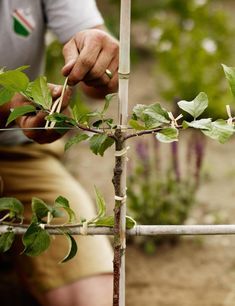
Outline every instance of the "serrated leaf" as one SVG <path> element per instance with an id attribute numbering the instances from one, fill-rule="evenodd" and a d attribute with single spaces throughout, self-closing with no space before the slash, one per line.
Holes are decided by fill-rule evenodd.
<path id="1" fill-rule="evenodd" d="M 67 254 L 61 261 L 61 263 L 64 263 L 72 259 L 77 253 L 77 244 L 74 238 L 70 234 L 66 233 L 64 233 L 64 234 L 68 240 L 69 244 L 69 250 Z"/>
<path id="2" fill-rule="evenodd" d="M 12 92 L 18 92 L 26 90 L 27 87 L 29 83 L 29 81 L 28 77 L 24 73 L 19 70 L 15 69 L 17 70 L 11 70 L 4 72 L 0 74 L 0 85 L 1 85 L 8 90 Z"/>
<path id="3" fill-rule="evenodd" d="M 0 106 L 4 104 L 5 103 L 10 101 L 14 94 L 14 92 L 13 91 L 9 91 L 9 90 L 5 88 L 1 88 L 0 91 Z"/>
<path id="4" fill-rule="evenodd" d="M 90 145 L 90 148 L 94 154 L 103 156 L 103 155 L 107 148 L 111 147 L 114 143 L 114 139 L 113 139 L 109 137 L 105 134 L 96 134 L 91 137 L 89 141 Z"/>
<path id="5" fill-rule="evenodd" d="M 52 104 L 52 98 L 51 93 L 48 86 L 46 78 L 44 76 L 40 76 L 34 81 L 30 83 L 30 95 L 36 103 L 40 105 L 45 109 L 50 109 Z M 29 89 L 28 87 L 27 93 L 29 94 Z"/>
<path id="6" fill-rule="evenodd" d="M 203 133 L 207 136 L 213 139 L 217 140 L 221 143 L 224 143 L 233 135 L 234 131 L 234 127 L 227 124 L 228 123 L 224 120 L 219 119 L 211 123 L 211 126 L 209 130 L 202 130 Z"/>
<path id="7" fill-rule="evenodd" d="M 25 247 L 23 253 L 29 256 L 37 256 L 39 255 L 47 249 L 50 245 L 50 236 L 46 230 L 41 228 L 37 223 L 31 223 L 23 237 L 22 240 Z"/>
<path id="8" fill-rule="evenodd" d="M 15 233 L 12 231 L 8 231 L 8 232 L 1 234 L 0 239 L 0 252 L 4 252 L 8 251 L 11 247 L 15 237 Z"/>
<path id="9" fill-rule="evenodd" d="M 77 220 L 75 213 L 70 207 L 69 202 L 67 199 L 61 196 L 60 196 L 55 200 L 56 206 L 55 204 L 55 208 L 62 208 L 64 209 L 68 216 L 68 222 L 71 223 L 75 223 Z"/>
<path id="10" fill-rule="evenodd" d="M 195 99 L 191 101 L 187 101 L 183 100 L 178 102 L 178 106 L 183 110 L 188 113 L 194 117 L 194 119 L 198 118 L 204 111 L 208 106 L 208 98 L 206 94 L 207 93 L 201 92 Z"/>
<path id="11" fill-rule="evenodd" d="M 147 129 L 151 129 L 156 128 L 164 124 L 166 124 L 170 122 L 168 113 L 164 108 L 163 109 L 159 103 L 155 103 L 155 104 L 148 105 L 150 106 L 138 104 L 134 107 L 133 112 L 132 120 L 136 121 L 140 120 L 144 124 L 144 128 Z M 138 129 L 138 125 L 135 122 L 131 121 L 131 124 L 135 124 L 135 125 Z M 142 124 L 140 124 L 141 128 Z"/>
<path id="12" fill-rule="evenodd" d="M 178 129 L 174 128 L 165 128 L 160 131 L 161 132 L 156 133 L 156 137 L 158 141 L 166 143 L 170 143 L 176 141 L 178 141 L 178 133 L 179 135 Z"/>
<path id="13" fill-rule="evenodd" d="M 207 130 L 211 128 L 211 118 L 209 118 L 205 119 L 195 120 L 191 122 L 183 121 L 182 126 L 183 124 L 183 128 L 186 128 L 191 127 L 196 129 Z"/>
<path id="14" fill-rule="evenodd" d="M 229 67 L 223 64 L 222 65 L 226 78 L 227 79 L 230 86 L 230 88 L 234 97 L 235 97 L 235 67 Z"/>
<path id="15" fill-rule="evenodd" d="M 35 112 L 36 110 L 35 106 L 31 105 L 23 105 L 25 106 L 21 106 L 16 108 L 12 110 L 9 116 L 7 121 L 6 126 L 8 125 L 15 120 L 20 117 L 25 115 L 29 113 Z"/>
<path id="16" fill-rule="evenodd" d="M 51 213 L 52 209 L 42 200 L 38 198 L 34 197 L 32 199 L 32 210 L 35 215 L 36 215 L 37 219 L 39 222 L 44 218 L 48 216 L 48 213 Z"/>
<path id="17" fill-rule="evenodd" d="M 4 197 L 0 198 L 0 211 L 9 211 L 10 213 L 10 218 L 18 218 L 22 220 L 23 219 L 23 215 L 24 207 L 23 205 L 18 199 L 10 197 Z"/>
<path id="18" fill-rule="evenodd" d="M 65 151 L 67 151 L 72 145 L 77 144 L 88 139 L 90 137 L 86 134 L 78 134 L 74 136 L 67 141 L 65 145 Z"/>
<path id="19" fill-rule="evenodd" d="M 46 118 L 45 119 L 49 121 L 56 122 L 58 126 L 62 126 L 60 127 L 67 126 L 76 126 L 77 124 L 75 120 L 69 117 L 64 114 L 60 113 L 54 113 L 54 114 L 46 116 Z"/>
<path id="20" fill-rule="evenodd" d="M 105 216 L 100 218 L 94 222 L 95 226 L 100 227 L 113 227 L 114 225 L 114 216 Z M 136 224 L 136 222 L 132 217 L 128 216 L 126 216 L 126 228 L 129 229 L 133 228 Z"/>
<path id="21" fill-rule="evenodd" d="M 164 124 L 166 124 L 170 122 L 168 112 L 158 103 L 148 106 L 143 112 L 143 118 L 142 120 L 144 121 L 145 125 L 148 129 L 151 129 L 156 128 Z"/>

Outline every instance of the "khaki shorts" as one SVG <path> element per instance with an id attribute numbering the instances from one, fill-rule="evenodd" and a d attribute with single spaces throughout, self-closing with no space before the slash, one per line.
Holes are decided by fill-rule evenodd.
<path id="1" fill-rule="evenodd" d="M 35 196 L 40 198 L 48 204 L 53 203 L 58 195 L 64 196 L 70 201 L 70 205 L 77 215 L 88 219 L 94 216 L 95 212 L 94 206 L 89 197 L 78 183 L 67 171 L 59 159 L 63 150 L 63 146 L 61 140 L 48 145 L 29 144 L 11 147 L 0 147 L 0 172 L 3 187 L 1 196 L 15 197 L 24 203 L 26 220 L 30 217 L 31 211 L 31 199 Z M 113 256 L 111 247 L 107 238 L 103 236 L 77 236 L 78 252 L 75 258 L 68 262 L 60 265 L 59 262 L 66 254 L 68 249 L 68 244 L 66 238 L 61 236 L 57 236 L 52 241 L 50 248 L 41 255 L 37 257 L 30 257 L 23 255 L 19 255 L 14 258 L 20 271 L 20 274 L 31 288 L 39 292 L 50 290 L 78 280 L 84 277 L 105 273 L 111 273 Z"/>

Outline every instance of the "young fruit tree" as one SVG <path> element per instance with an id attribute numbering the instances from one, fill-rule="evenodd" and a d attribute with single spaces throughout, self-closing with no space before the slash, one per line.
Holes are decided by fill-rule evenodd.
<path id="1" fill-rule="evenodd" d="M 145 135 L 154 135 L 158 141 L 166 143 L 177 142 L 181 130 L 191 128 L 199 130 L 205 135 L 222 143 L 226 142 L 234 133 L 234 121 L 228 105 L 227 109 L 228 120 L 219 119 L 214 121 L 210 118 L 202 118 L 203 112 L 208 108 L 208 99 L 206 93 L 201 92 L 191 101 L 182 100 L 178 102 L 178 115 L 175 117 L 158 103 L 149 105 L 139 104 L 134 107 L 131 116 L 128 115 L 128 84 L 130 69 L 130 22 L 131 0 L 121 0 L 119 90 L 118 96 L 119 106 L 118 122 L 114 122 L 113 118 L 109 118 L 106 114 L 109 106 L 113 99 L 113 95 L 107 96 L 103 108 L 94 112 L 87 112 L 81 116 L 74 106 L 71 117 L 60 113 L 60 109 L 67 82 L 66 78 L 61 96 L 53 105 L 46 78 L 41 76 L 31 83 L 24 71 L 28 67 L 20 67 L 14 70 L 0 69 L 0 106 L 11 99 L 15 93 L 19 93 L 27 98 L 32 104 L 12 109 L 5 127 L 0 130 L 13 130 L 17 128 L 10 125 L 21 116 L 30 113 L 45 112 L 46 116 L 45 126 L 35 129 L 55 129 L 60 134 L 72 129 L 76 131 L 76 135 L 70 138 L 65 145 L 65 151 L 73 145 L 85 141 L 89 142 L 90 149 L 94 154 L 103 156 L 105 151 L 112 146 L 115 146 L 114 160 L 114 174 L 112 180 L 115 192 L 114 215 L 107 215 L 105 200 L 99 191 L 95 189 L 98 214 L 91 220 L 78 220 L 71 208 L 68 200 L 59 194 L 53 206 L 38 198 L 32 198 L 32 216 L 30 224 L 23 223 L 24 217 L 23 206 L 21 202 L 14 198 L 0 198 L 0 209 L 1 213 L 0 228 L 0 250 L 4 252 L 10 248 L 14 240 L 16 234 L 23 234 L 22 239 L 24 247 L 24 253 L 30 256 L 36 256 L 47 249 L 50 244 L 50 234 L 65 235 L 68 239 L 70 247 L 68 253 L 61 261 L 64 262 L 76 255 L 77 249 L 76 243 L 73 237 L 74 234 L 112 234 L 114 238 L 113 242 L 114 254 L 113 266 L 114 274 L 113 299 L 113 306 L 125 306 L 125 265 L 126 233 L 137 235 L 154 235 L 161 233 L 213 233 L 226 232 L 235 233 L 234 228 L 191 228 L 166 228 L 155 226 L 150 227 L 138 226 L 132 218 L 126 215 L 126 172 L 128 145 L 128 139 Z M 235 68 L 228 67 L 223 65 L 224 71 L 230 85 L 232 92 L 235 98 Z M 68 216 L 68 223 L 63 225 L 52 225 L 51 220 L 61 215 L 63 209 Z M 182 109 L 192 120 L 183 120 Z"/>

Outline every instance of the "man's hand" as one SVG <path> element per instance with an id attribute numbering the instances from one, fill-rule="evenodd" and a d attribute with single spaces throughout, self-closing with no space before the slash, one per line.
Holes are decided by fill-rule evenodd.
<path id="1" fill-rule="evenodd" d="M 63 53 L 65 60 L 65 65 L 62 70 L 63 75 L 68 77 L 68 85 L 74 85 L 82 81 L 85 85 L 84 88 L 86 93 L 98 98 L 104 97 L 107 94 L 117 91 L 118 85 L 118 62 L 119 48 L 118 41 L 106 32 L 104 30 L 96 29 L 88 29 L 78 33 L 67 43 L 65 45 L 63 49 Z M 109 72 L 111 72 L 111 76 Z"/>
<path id="2" fill-rule="evenodd" d="M 54 130 L 50 129 L 44 130 L 24 130 L 24 134 L 29 138 L 41 144 L 45 143 L 49 143 L 54 141 L 62 137 L 62 134 Z M 19 127 L 23 129 L 27 128 L 44 127 L 45 125 L 45 116 L 48 114 L 43 111 L 39 111 L 35 114 L 30 114 L 17 118 L 16 122 Z M 19 94 L 16 94 L 11 101 L 10 106 L 14 108 L 18 106 L 26 105 L 31 104 L 26 98 Z M 54 102 L 61 94 L 62 90 L 62 86 L 57 85 L 49 84 L 49 88 L 50 88 L 53 100 Z M 64 95 L 62 107 L 61 112 L 68 113 L 68 106 L 69 100 L 71 96 L 71 90 L 67 89 Z"/>

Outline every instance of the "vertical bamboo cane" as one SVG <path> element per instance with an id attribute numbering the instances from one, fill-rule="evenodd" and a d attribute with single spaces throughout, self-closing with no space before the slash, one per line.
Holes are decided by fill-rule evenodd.
<path id="1" fill-rule="evenodd" d="M 121 0 L 120 29 L 120 48 L 119 71 L 119 128 L 117 129 L 116 136 L 118 140 L 116 143 L 116 165 L 115 167 L 116 171 L 114 177 L 114 182 L 116 177 L 116 182 L 114 183 L 115 189 L 115 227 L 114 232 L 116 237 L 114 242 L 116 246 L 114 249 L 114 273 L 116 273 L 116 278 L 114 275 L 114 287 L 117 286 L 114 290 L 114 297 L 113 306 L 125 306 L 125 260 L 126 238 L 126 164 L 127 160 L 126 153 L 126 143 L 123 141 L 126 131 L 128 116 L 128 98 L 129 84 L 130 62 L 130 35 L 131 13 L 131 0 Z"/>

